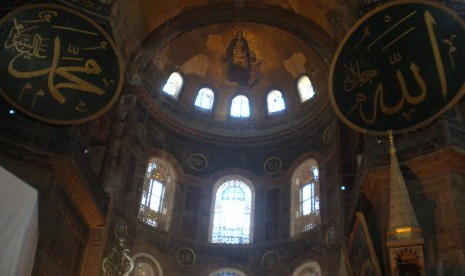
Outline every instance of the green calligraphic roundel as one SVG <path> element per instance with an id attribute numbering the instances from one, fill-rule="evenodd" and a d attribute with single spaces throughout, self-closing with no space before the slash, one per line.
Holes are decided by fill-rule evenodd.
<path id="1" fill-rule="evenodd" d="M 112 106 L 121 92 L 123 71 L 121 58 L 112 40 L 104 30 L 90 19 L 70 9 L 58 5 L 38 4 L 23 7 L 13 11 L 0 20 L 0 93 L 9 103 L 22 112 L 34 118 L 53 124 L 73 124 L 85 122 L 100 116 Z"/>
<path id="2" fill-rule="evenodd" d="M 421 1 L 395 1 L 379 7 L 362 18 L 348 33 L 338 49 L 331 67 L 329 90 L 332 104 L 339 117 L 349 126 L 358 131 L 369 134 L 383 135 L 390 129 L 397 133 L 414 130 L 431 122 L 456 104 L 465 92 L 465 22 L 453 11 L 439 4 Z"/>

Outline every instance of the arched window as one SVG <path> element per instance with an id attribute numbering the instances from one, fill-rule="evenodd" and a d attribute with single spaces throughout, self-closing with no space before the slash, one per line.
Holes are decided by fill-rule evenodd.
<path id="1" fill-rule="evenodd" d="M 215 243 L 246 244 L 252 242 L 252 232 L 253 196 L 253 188 L 250 182 L 244 178 L 239 176 L 223 178 L 215 186 L 212 204 L 212 219 L 210 229 L 210 242 Z"/>
<path id="2" fill-rule="evenodd" d="M 163 92 L 170 95 L 174 98 L 177 99 L 182 87 L 183 83 L 183 78 L 180 73 L 176 72 L 173 72 L 168 79 L 163 88 Z"/>
<path id="3" fill-rule="evenodd" d="M 317 162 L 313 159 L 309 159 L 299 166 L 293 175 L 292 179 L 291 202 L 291 236 L 313 229 L 320 223 L 320 202 L 319 200 L 320 196 L 319 173 Z"/>
<path id="4" fill-rule="evenodd" d="M 167 231 L 168 229 L 171 216 L 172 205 L 174 193 L 174 176 L 173 171 L 168 163 L 163 160 L 157 159 L 152 159 L 147 166 L 138 216 L 139 220 L 154 227 Z"/>
<path id="5" fill-rule="evenodd" d="M 300 101 L 303 102 L 308 100 L 314 97 L 315 93 L 313 86 L 308 76 L 303 75 L 305 76 L 300 77 L 297 83 L 298 92 L 300 97 Z"/>
<path id="6" fill-rule="evenodd" d="M 131 276 L 162 276 L 163 274 L 162 270 L 160 265 L 155 258 L 148 254 L 142 253 L 138 253 L 132 257 L 133 263 L 134 263 L 134 267 L 132 271 Z"/>
<path id="7" fill-rule="evenodd" d="M 321 271 L 320 267 L 318 263 L 314 261 L 308 261 L 310 262 L 306 262 L 298 267 L 293 273 L 292 276 L 319 276 L 321 275 Z"/>
<path id="8" fill-rule="evenodd" d="M 199 90 L 199 91 L 195 101 L 195 106 L 208 110 L 212 110 L 213 105 L 214 101 L 214 93 L 211 89 L 207 88 L 203 88 Z"/>
<path id="9" fill-rule="evenodd" d="M 244 273 L 236 269 L 228 268 L 223 268 L 214 271 L 209 274 L 209 276 L 246 276 Z"/>
<path id="10" fill-rule="evenodd" d="M 281 92 L 277 90 L 273 90 L 268 93 L 267 98 L 267 102 L 268 114 L 279 112 L 285 109 L 285 103 Z"/>
<path id="11" fill-rule="evenodd" d="M 230 115 L 233 117 L 238 117 L 245 118 L 250 116 L 250 111 L 249 100 L 246 96 L 242 95 L 238 95 L 232 100 L 231 107 Z"/>

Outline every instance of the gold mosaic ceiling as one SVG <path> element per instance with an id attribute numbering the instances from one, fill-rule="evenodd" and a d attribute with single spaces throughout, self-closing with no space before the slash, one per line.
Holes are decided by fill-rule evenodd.
<path id="1" fill-rule="evenodd" d="M 332 55 L 340 38 L 345 31 L 341 24 L 351 26 L 349 16 L 337 11 L 341 9 L 339 1 L 313 1 L 304 5 L 302 1 L 160 1 L 122 1 L 118 10 L 122 37 L 116 38 L 122 45 L 123 56 L 127 59 L 127 72 L 130 82 L 143 87 L 142 101 L 154 115 L 175 128 L 212 135 L 234 137 L 250 137 L 276 134 L 328 115 L 330 111 L 327 95 L 327 78 Z M 224 61 L 230 44 L 236 41 L 238 36 L 247 44 L 250 55 L 251 73 L 247 80 L 233 80 L 226 77 Z M 231 119 L 228 113 L 232 97 L 240 93 L 249 97 L 251 104 L 251 117 L 239 123 Z M 215 105 L 210 115 L 198 114 L 193 106 L 197 92 L 201 87 L 208 87 L 215 91 Z M 286 102 L 286 113 L 276 117 L 269 116 L 266 109 L 266 95 L 272 88 L 282 91 Z M 161 91 L 170 74 L 175 71 L 180 72 L 184 78 L 184 85 L 177 101 L 166 100 Z M 301 103 L 297 91 L 297 79 L 303 75 L 309 76 L 318 95 L 310 101 Z M 334 25 L 335 17 L 340 23 L 338 27 Z M 142 15 L 134 18 L 133 13 Z"/>

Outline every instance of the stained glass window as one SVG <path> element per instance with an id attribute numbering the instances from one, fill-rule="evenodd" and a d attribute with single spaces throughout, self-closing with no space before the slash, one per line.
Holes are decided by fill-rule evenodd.
<path id="1" fill-rule="evenodd" d="M 148 164 L 146 171 L 141 199 L 138 216 L 139 220 L 154 227 L 167 230 L 171 211 L 173 195 L 173 178 L 172 171 L 167 163 L 162 160 L 154 159 Z"/>
<path id="2" fill-rule="evenodd" d="M 310 178 L 308 183 L 303 184 L 300 193 L 301 216 L 305 216 L 315 212 L 319 212 L 319 201 L 318 197 L 315 192 L 317 184 L 318 178 L 318 170 L 315 166 L 311 166 Z"/>
<path id="3" fill-rule="evenodd" d="M 243 95 L 238 95 L 232 100 L 231 109 L 230 113 L 232 117 L 240 117 L 245 118 L 250 116 L 250 110 L 249 101 L 247 97 Z"/>
<path id="4" fill-rule="evenodd" d="M 173 72 L 168 79 L 163 88 L 163 92 L 167 94 L 172 96 L 173 98 L 177 99 L 182 87 L 183 83 L 183 78 L 181 74 L 177 72 Z"/>
<path id="5" fill-rule="evenodd" d="M 236 179 L 231 179 L 221 184 L 217 190 L 214 199 L 213 222 L 211 234 L 211 243 L 219 243 L 242 244 L 251 242 L 251 237 L 250 233 L 251 225 L 252 192 L 250 187 L 243 181 Z"/>
<path id="6" fill-rule="evenodd" d="M 298 92 L 300 97 L 300 101 L 303 102 L 304 102 L 314 97 L 315 93 L 313 86 L 308 76 L 303 75 L 305 76 L 300 77 L 297 83 Z"/>
<path id="7" fill-rule="evenodd" d="M 320 209 L 319 211 L 320 204 L 319 200 L 320 196 L 319 191 L 319 172 L 317 162 L 310 158 L 298 167 L 293 176 L 292 195 L 291 193 L 292 207 L 291 205 L 292 212 L 291 235 L 304 232 L 315 228 L 320 222 Z"/>
<path id="8" fill-rule="evenodd" d="M 208 110 L 211 110 L 213 106 L 214 100 L 214 93 L 211 89 L 207 88 L 203 88 L 199 90 L 199 91 L 195 101 L 195 106 Z"/>
<path id="9" fill-rule="evenodd" d="M 267 102 L 268 114 L 279 112 L 285 109 L 285 103 L 281 92 L 277 90 L 273 90 L 268 93 L 267 98 Z"/>
<path id="10" fill-rule="evenodd" d="M 234 272 L 228 271 L 223 271 L 215 275 L 222 276 L 235 276 L 239 275 Z"/>
<path id="11" fill-rule="evenodd" d="M 238 270 L 230 268 L 226 268 L 222 269 L 216 270 L 215 271 L 209 274 L 209 276 L 244 276 L 246 275 L 242 272 Z"/>

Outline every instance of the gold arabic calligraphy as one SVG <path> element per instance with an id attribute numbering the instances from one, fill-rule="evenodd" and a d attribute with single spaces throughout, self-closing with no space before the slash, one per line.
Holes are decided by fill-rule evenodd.
<path id="1" fill-rule="evenodd" d="M 69 88 L 88 92 L 100 95 L 104 94 L 105 90 L 95 86 L 70 73 L 71 72 L 83 72 L 89 74 L 100 74 L 101 69 L 95 60 L 91 59 L 86 61 L 83 67 L 58 67 L 58 63 L 60 55 L 60 38 L 56 37 L 54 40 L 54 50 L 51 67 L 50 67 L 33 71 L 19 71 L 14 68 L 14 63 L 18 57 L 22 56 L 22 52 L 11 60 L 8 66 L 8 71 L 13 77 L 27 79 L 48 74 L 48 87 L 51 94 L 56 100 L 62 104 L 65 103 L 66 98 L 61 93 L 58 89 L 65 88 Z M 72 82 L 64 82 L 56 84 L 54 82 L 54 78 L 55 74 L 59 75 Z"/>
<path id="2" fill-rule="evenodd" d="M 60 36 L 56 36 L 52 39 L 44 38 L 39 32 L 39 26 L 30 24 L 48 24 L 59 14 L 54 11 L 44 11 L 38 14 L 38 20 L 24 20 L 20 22 L 15 18 L 13 18 L 13 25 L 7 38 L 4 44 L 5 49 L 14 51 L 17 54 L 12 58 L 8 64 L 8 73 L 15 78 L 28 80 L 36 77 L 43 76 L 47 77 L 46 85 L 51 96 L 58 102 L 63 105 L 66 101 L 66 97 L 63 93 L 65 88 L 89 93 L 100 96 L 105 94 L 105 89 L 91 83 L 78 76 L 77 74 L 84 76 L 94 75 L 99 76 L 103 71 L 96 60 L 92 58 L 85 59 L 78 57 L 80 50 L 91 51 L 100 49 L 104 51 L 107 45 L 107 41 L 101 41 L 99 46 L 95 47 L 80 47 L 73 45 L 68 45 L 67 49 L 67 53 L 72 55 L 72 57 L 62 56 L 61 48 L 66 48 L 62 43 Z M 29 65 L 26 69 L 19 69 L 18 64 L 24 65 L 21 59 L 34 60 L 42 60 L 41 64 L 49 62 L 49 66 L 42 68 L 31 70 Z M 78 32 L 85 35 L 95 35 L 96 33 L 83 30 L 66 27 L 62 27 L 65 31 Z M 79 112 L 87 112 L 85 101 L 79 101 L 74 109 Z M 76 66 L 61 66 L 60 59 L 81 62 Z M 33 88 L 31 83 L 29 82 L 22 87 L 19 97 L 20 103 L 25 91 Z M 44 89 L 38 89 L 34 96 L 31 108 L 33 108 L 35 104 L 37 96 L 45 96 Z M 102 86 L 106 87 L 115 83 L 116 81 L 102 77 Z M 48 59 L 47 50 L 51 45 L 52 49 L 48 52 L 52 52 L 51 60 Z M 66 81 L 56 82 L 55 76 L 59 76 Z"/>
<path id="3" fill-rule="evenodd" d="M 351 115 L 358 107 L 360 117 L 364 123 L 371 125 L 375 124 L 379 114 L 381 113 L 388 116 L 400 113 L 408 121 L 415 112 L 415 107 L 425 101 L 428 95 L 428 91 L 427 84 L 422 75 L 422 71 L 414 61 L 406 62 L 402 59 L 401 53 L 395 52 L 389 56 L 389 63 L 392 67 L 396 64 L 403 64 L 407 65 L 420 92 L 413 95 L 408 86 L 403 72 L 399 69 L 395 70 L 395 77 L 400 89 L 401 94 L 395 104 L 387 104 L 385 85 L 381 83 L 376 84 L 372 102 L 367 102 L 370 100 L 366 93 L 372 93 L 364 88 L 362 92 L 358 89 L 355 95 L 355 103 L 345 115 Z M 346 93 L 351 92 L 356 88 L 362 88 L 365 84 L 373 82 L 376 76 L 380 74 L 377 70 L 370 68 L 370 63 L 366 57 L 350 61 L 348 64 L 343 64 L 346 73 L 343 88 Z M 434 64 L 441 91 L 444 101 L 446 101 L 448 90 L 444 65 L 434 27 L 437 23 L 428 9 L 423 13 L 423 19 L 431 47 L 431 52 L 434 58 Z M 408 18 L 412 18 L 418 11 L 414 11 L 401 19 L 387 30 L 373 40 L 368 45 L 366 52 L 369 52 L 376 43 L 383 43 L 387 46 L 380 48 L 384 51 L 397 42 L 418 29 L 414 25 L 396 37 L 388 36 L 389 32 L 404 23 L 408 22 Z M 458 37 L 454 33 L 449 40 L 444 39 L 444 45 L 449 46 L 449 56 L 452 69 L 455 69 L 454 62 L 452 55 L 457 49 L 452 42 Z M 361 45 L 361 42 L 366 40 L 372 33 L 366 31 L 369 27 L 364 27 L 362 39 L 350 50 L 352 51 Z M 390 20 L 383 20 L 386 24 L 391 21 L 391 17 L 385 15 L 384 19 L 389 18 Z M 371 109 L 370 116 L 366 112 L 366 108 Z M 382 41 L 383 37 L 389 38 L 389 41 Z M 392 98 L 392 92 L 389 92 L 389 98 Z"/>

